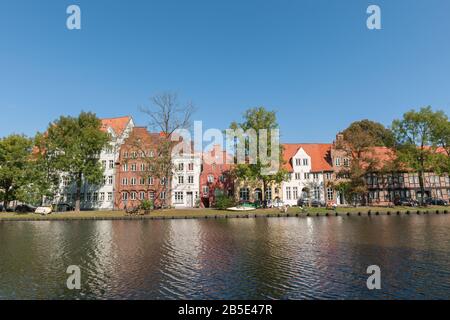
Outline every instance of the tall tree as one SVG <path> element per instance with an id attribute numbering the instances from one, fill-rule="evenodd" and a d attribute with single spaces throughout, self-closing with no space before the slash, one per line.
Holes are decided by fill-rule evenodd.
<path id="1" fill-rule="evenodd" d="M 103 148 L 107 147 L 110 138 L 108 134 L 101 130 L 101 121 L 92 113 L 81 112 L 78 117 L 62 116 L 48 127 L 45 148 L 48 157 L 54 159 L 56 168 L 64 174 L 69 180 L 69 184 L 74 183 L 76 189 L 75 208 L 76 212 L 80 210 L 80 202 L 81 188 L 84 181 L 91 184 L 100 184 L 103 176 L 103 170 L 99 161 L 99 155 Z"/>
<path id="2" fill-rule="evenodd" d="M 16 134 L 0 139 L 0 195 L 3 202 L 3 210 L 6 210 L 8 203 L 13 200 L 19 200 L 20 192 L 30 181 L 30 159 L 32 143 L 30 139 L 22 135 L 14 135 Z"/>
<path id="3" fill-rule="evenodd" d="M 436 152 L 437 143 L 433 131 L 435 124 L 442 116 L 442 111 L 434 112 L 429 105 L 428 107 L 422 107 L 419 111 L 412 110 L 404 114 L 402 119 L 394 120 L 392 124 L 392 129 L 396 138 L 397 153 L 401 162 L 418 173 L 419 177 L 419 183 L 421 195 L 419 204 L 423 205 L 425 192 L 424 177 L 424 173 L 428 171 L 435 171 L 436 167 L 436 160 L 438 156 Z"/>
<path id="4" fill-rule="evenodd" d="M 337 176 L 346 178 L 347 182 L 345 186 L 347 196 L 360 198 L 366 203 L 367 197 L 367 187 L 365 179 L 368 173 L 375 171 L 379 168 L 379 162 L 375 153 L 374 147 L 389 147 L 393 145 L 395 140 L 392 132 L 381 124 L 370 120 L 366 119 L 354 122 L 342 132 L 342 140 L 336 142 L 336 148 L 348 159 Z"/>
<path id="5" fill-rule="evenodd" d="M 32 159 L 33 177 L 33 182 L 30 187 L 32 187 L 33 191 L 39 199 L 37 201 L 41 204 L 43 204 L 45 200 L 52 200 L 57 192 L 60 180 L 60 176 L 55 159 L 51 153 L 47 152 L 46 148 L 47 142 L 47 135 L 45 134 L 37 133 L 34 139 L 34 146 Z"/>
<path id="6" fill-rule="evenodd" d="M 148 125 L 150 130 L 159 131 L 162 137 L 159 142 L 157 148 L 157 156 L 154 164 L 151 168 L 150 174 L 164 181 L 163 190 L 166 196 L 162 201 L 164 207 L 167 203 L 167 199 L 171 199 L 170 195 L 172 190 L 173 164 L 173 157 L 172 152 L 174 144 L 174 135 L 178 130 L 189 129 L 191 125 L 192 117 L 195 111 L 194 105 L 190 102 L 182 105 L 179 101 L 177 94 L 169 92 L 165 92 L 151 97 L 151 105 L 146 107 L 141 107 L 141 111 L 148 116 Z"/>
<path id="7" fill-rule="evenodd" d="M 264 202 L 266 199 L 266 192 L 270 183 L 280 183 L 287 179 L 288 173 L 282 166 L 283 162 L 282 152 L 283 153 L 281 144 L 278 150 L 278 161 L 277 170 L 269 174 L 265 171 L 272 166 L 262 159 L 272 156 L 272 141 L 271 130 L 279 128 L 276 118 L 276 113 L 273 111 L 269 111 L 262 107 L 247 109 L 243 116 L 243 122 L 240 123 L 236 122 L 231 123 L 230 128 L 235 131 L 240 129 L 245 133 L 252 131 L 256 134 L 256 141 L 252 141 L 256 146 L 256 154 L 252 154 L 252 143 L 246 135 L 235 138 L 235 142 L 236 153 L 239 148 L 239 144 L 244 147 L 245 163 L 237 163 L 233 170 L 233 175 L 240 179 L 252 182 L 261 183 L 263 187 L 262 194 Z M 263 132 L 267 132 L 267 136 L 263 136 Z M 266 144 L 264 148 L 260 148 L 265 142 Z M 279 137 L 274 137 L 279 143 Z M 228 140 L 234 137 L 227 137 Z M 263 139 L 267 137 L 266 142 Z M 257 159 L 252 159 L 253 156 Z"/>
<path id="8" fill-rule="evenodd" d="M 438 162 L 436 166 L 438 172 L 444 172 L 450 175 L 450 122 L 447 115 L 442 111 L 437 111 L 433 119 L 432 126 L 432 138 L 433 142 L 436 146 L 442 148 L 439 150 L 437 158 Z"/>

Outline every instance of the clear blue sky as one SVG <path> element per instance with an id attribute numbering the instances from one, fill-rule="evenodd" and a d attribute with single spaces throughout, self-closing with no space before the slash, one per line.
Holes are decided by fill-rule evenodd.
<path id="1" fill-rule="evenodd" d="M 330 142 L 337 132 L 356 119 L 368 118 L 387 124 L 409 109 L 427 105 L 450 112 L 450 0 L 397 0 L 393 1 L 337 0 L 184 0 L 112 1 L 100 0 L 0 0 L 0 137 L 14 132 L 31 135 L 46 128 L 49 122 L 64 114 L 76 115 L 82 110 L 94 111 L 100 117 L 132 115 L 138 124 L 146 124 L 146 117 L 139 112 L 139 105 L 147 105 L 149 96 L 162 91 L 176 91 L 183 100 L 192 100 L 198 108 L 195 119 L 204 121 L 204 127 L 226 128 L 232 120 L 241 120 L 242 112 L 249 107 L 262 105 L 277 112 L 284 142 Z M 82 12 L 82 31 L 66 30 L 66 7 L 71 4 L 80 5 Z M 366 9 L 369 4 L 378 4 L 382 11 L 382 31 L 371 31 L 366 28 Z"/>

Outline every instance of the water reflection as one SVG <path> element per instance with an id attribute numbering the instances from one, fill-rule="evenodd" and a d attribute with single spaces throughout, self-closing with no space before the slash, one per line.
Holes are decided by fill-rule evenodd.
<path id="1" fill-rule="evenodd" d="M 27 298 L 48 299 L 306 299 L 318 298 L 325 299 L 381 299 L 424 298 L 441 299 L 450 297 L 450 217 L 442 215 L 418 216 L 401 216 L 278 218 L 199 220 L 114 221 L 28 222 L 0 222 L 0 298 L 19 299 Z M 82 291 L 71 291 L 66 288 L 66 267 L 75 264 L 82 268 Z M 369 291 L 366 287 L 366 267 L 373 264 L 380 265 L 382 272 L 382 290 Z"/>

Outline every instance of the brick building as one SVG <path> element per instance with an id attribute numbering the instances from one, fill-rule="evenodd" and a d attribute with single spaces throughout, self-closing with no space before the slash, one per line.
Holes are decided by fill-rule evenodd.
<path id="1" fill-rule="evenodd" d="M 114 207 L 117 209 L 123 209 L 127 207 L 139 205 L 143 200 L 152 200 L 155 206 L 160 206 L 162 200 L 166 199 L 164 183 L 164 178 L 159 179 L 153 175 L 155 171 L 152 167 L 156 162 L 158 142 L 163 138 L 157 133 L 149 133 L 145 127 L 134 127 L 130 135 L 121 146 L 119 158 L 116 164 L 116 194 Z"/>
<path id="2" fill-rule="evenodd" d="M 202 156 L 202 167 L 200 177 L 201 203 L 201 207 L 212 207 L 215 203 L 216 197 L 220 195 L 226 195 L 232 197 L 234 193 L 234 182 L 231 176 L 232 163 L 233 157 L 223 150 L 220 145 L 215 145 L 212 149 L 207 152 L 204 152 Z"/>

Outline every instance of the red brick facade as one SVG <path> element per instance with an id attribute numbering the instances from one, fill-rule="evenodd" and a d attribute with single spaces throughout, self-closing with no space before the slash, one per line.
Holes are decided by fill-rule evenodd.
<path id="1" fill-rule="evenodd" d="M 229 162 L 233 158 L 221 149 L 220 145 L 215 145 L 213 149 L 203 154 L 201 175 L 200 176 L 200 189 L 201 207 L 210 207 L 214 206 L 216 198 L 219 194 L 225 194 L 223 195 L 233 196 L 234 190 L 234 183 L 230 173 L 232 166 Z"/>
<path id="2" fill-rule="evenodd" d="M 164 195 L 164 187 L 159 180 L 151 174 L 152 170 L 149 167 L 157 156 L 157 146 L 161 138 L 159 134 L 155 133 L 149 133 L 146 128 L 140 127 L 135 127 L 129 136 L 121 146 L 119 159 L 117 164 L 116 179 L 115 209 L 122 209 L 139 205 L 144 200 L 152 200 L 155 206 L 159 206 L 163 197 L 170 198 L 170 195 Z"/>

